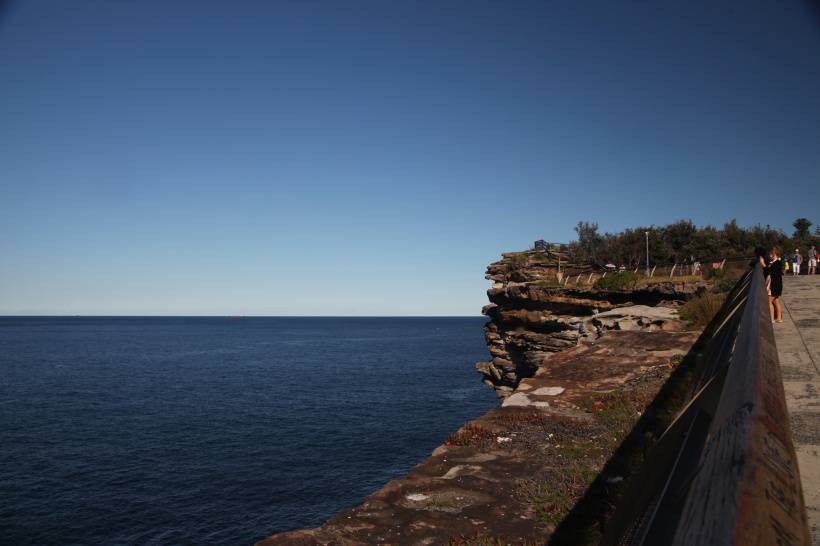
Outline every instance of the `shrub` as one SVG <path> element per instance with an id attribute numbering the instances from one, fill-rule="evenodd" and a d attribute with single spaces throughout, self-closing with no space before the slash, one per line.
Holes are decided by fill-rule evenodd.
<path id="1" fill-rule="evenodd" d="M 690 323 L 692 326 L 700 328 L 705 327 L 714 317 L 723 305 L 726 296 L 725 293 L 705 292 L 696 296 L 679 309 L 680 317 Z"/>
<path id="2" fill-rule="evenodd" d="M 685 275 L 670 277 L 667 275 L 658 275 L 654 277 L 642 277 L 638 283 L 641 286 L 664 283 L 670 282 L 679 283 L 684 283 L 688 282 L 692 283 L 697 282 L 702 280 L 702 277 L 695 275 Z"/>
<path id="3" fill-rule="evenodd" d="M 726 273 L 724 269 L 713 269 L 710 264 L 704 264 L 703 269 L 703 278 L 706 280 L 716 280 L 724 278 Z"/>
<path id="4" fill-rule="evenodd" d="M 733 276 L 723 276 L 713 289 L 713 292 L 718 293 L 727 293 L 731 291 L 737 283 L 739 279 Z"/>
<path id="5" fill-rule="evenodd" d="M 625 271 L 623 272 L 617 272 L 598 279 L 594 284 L 595 288 L 603 290 L 625 290 L 634 289 L 641 277 L 640 275 L 629 271 Z"/>
<path id="6" fill-rule="evenodd" d="M 544 425 L 548 420 L 547 415 L 541 412 L 514 412 L 508 411 L 506 412 L 500 412 L 494 415 L 493 420 L 494 422 L 506 427 L 513 427 L 525 425 Z"/>
<path id="7" fill-rule="evenodd" d="M 546 287 L 552 287 L 559 286 L 558 278 L 554 277 L 543 279 L 538 280 L 533 283 L 535 286 Z"/>
<path id="8" fill-rule="evenodd" d="M 478 425 L 472 423 L 468 423 L 457 432 L 450 435 L 445 442 L 446 445 L 455 445 L 459 446 L 480 445 L 485 443 L 495 436 L 492 432 Z"/>

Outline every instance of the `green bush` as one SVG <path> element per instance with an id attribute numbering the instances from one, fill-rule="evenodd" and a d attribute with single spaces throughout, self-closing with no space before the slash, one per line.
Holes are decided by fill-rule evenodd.
<path id="1" fill-rule="evenodd" d="M 615 272 L 599 279 L 594 284 L 595 288 L 603 290 L 627 290 L 634 289 L 641 277 L 639 274 L 628 271 L 622 272 Z"/>
<path id="2" fill-rule="evenodd" d="M 706 280 L 715 280 L 724 278 L 726 275 L 725 269 L 713 269 L 710 264 L 705 264 L 703 267 L 703 278 Z"/>
<path id="3" fill-rule="evenodd" d="M 679 313 L 680 317 L 694 327 L 700 328 L 704 327 L 711 321 L 724 304 L 726 293 L 704 292 L 690 300 L 680 308 Z"/>
<path id="4" fill-rule="evenodd" d="M 727 293 L 731 291 L 734 287 L 738 281 L 738 278 L 731 276 L 723 276 L 713 289 L 713 292 L 718 293 Z"/>
<path id="5" fill-rule="evenodd" d="M 536 286 L 547 287 L 552 287 L 559 286 L 559 280 L 555 277 L 551 277 L 544 279 L 540 279 L 532 283 Z"/>

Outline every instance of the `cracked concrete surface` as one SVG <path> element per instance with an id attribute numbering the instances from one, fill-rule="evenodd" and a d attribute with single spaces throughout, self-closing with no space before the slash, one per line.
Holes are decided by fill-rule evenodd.
<path id="1" fill-rule="evenodd" d="M 783 305 L 783 323 L 773 325 L 774 329 L 788 407 L 791 419 L 793 436 L 811 532 L 814 546 L 820 546 L 820 320 L 820 274 L 811 276 L 789 277 L 784 278 Z"/>

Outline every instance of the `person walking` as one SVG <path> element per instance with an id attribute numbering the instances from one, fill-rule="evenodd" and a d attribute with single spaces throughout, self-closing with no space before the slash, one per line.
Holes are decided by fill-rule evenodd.
<path id="1" fill-rule="evenodd" d="M 792 276 L 798 276 L 800 272 L 800 267 L 802 263 L 803 259 L 799 249 L 795 249 L 795 253 L 792 259 Z"/>
<path id="2" fill-rule="evenodd" d="M 783 261 L 781 260 L 779 247 L 775 246 L 769 252 L 770 261 L 766 269 L 767 283 L 767 290 L 769 297 L 770 314 L 772 323 L 782 323 L 782 311 L 780 299 L 782 295 L 783 283 Z"/>
<path id="3" fill-rule="evenodd" d="M 817 250 L 813 244 L 808 251 L 808 270 L 807 274 L 811 275 L 816 274 L 817 258 Z"/>

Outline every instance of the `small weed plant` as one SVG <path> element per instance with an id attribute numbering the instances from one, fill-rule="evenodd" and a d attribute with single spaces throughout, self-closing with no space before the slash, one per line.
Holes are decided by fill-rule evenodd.
<path id="1" fill-rule="evenodd" d="M 495 436 L 492 432 L 477 425 L 472 423 L 468 423 L 457 432 L 448 437 L 444 444 L 454 446 L 461 446 L 480 445 L 488 442 Z"/>
<path id="2" fill-rule="evenodd" d="M 457 536 L 450 537 L 447 546 L 510 546 L 510 544 L 505 538 L 484 534 L 477 533 L 468 537 L 464 535 L 456 537 Z M 520 543 L 516 543 L 516 546 L 535 546 L 541 542 L 533 540 Z"/>

